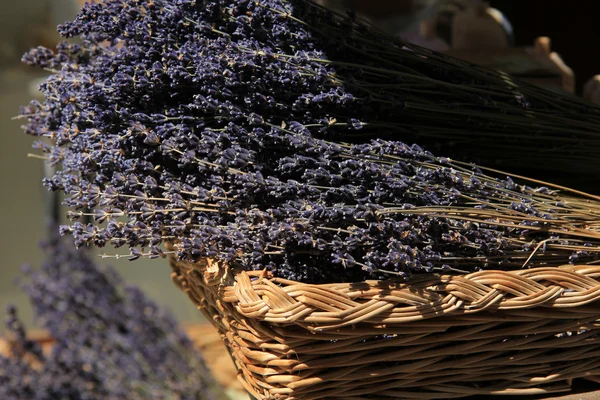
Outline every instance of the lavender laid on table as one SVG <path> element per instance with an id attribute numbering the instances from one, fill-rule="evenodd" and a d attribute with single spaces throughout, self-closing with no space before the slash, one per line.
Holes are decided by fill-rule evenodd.
<path id="1" fill-rule="evenodd" d="M 544 118 L 536 121 L 538 132 L 557 130 L 545 91 L 538 98 L 522 95 L 510 83 L 486 89 L 487 83 L 505 78 L 479 69 L 461 68 L 436 56 L 426 63 L 409 47 L 381 48 L 392 41 L 346 19 L 340 19 L 303 1 L 156 1 L 111 0 L 86 5 L 76 20 L 59 27 L 64 37 L 80 36 L 81 45 L 65 42 L 54 52 L 38 48 L 25 55 L 25 61 L 54 71 L 41 88 L 46 100 L 23 109 L 26 133 L 55 140 L 55 144 L 35 143 L 51 163 L 63 168 L 44 183 L 52 190 L 65 192 L 71 218 L 94 216 L 92 225 L 77 221 L 61 230 L 74 236 L 76 245 L 130 247 L 129 258 L 166 256 L 162 245 L 171 242 L 178 257 L 191 261 L 210 256 L 246 269 L 268 269 L 278 276 L 306 282 L 355 281 L 426 272 L 468 272 L 486 268 L 505 269 L 595 261 L 600 247 L 597 219 L 600 203 L 586 195 L 569 196 L 554 189 L 536 188 L 486 175 L 479 168 L 433 155 L 419 146 L 371 137 L 404 137 L 465 133 L 476 126 L 482 139 L 531 115 L 508 116 L 520 109 L 533 114 L 539 105 Z M 574 102 L 573 108 L 589 110 L 591 122 L 571 121 L 573 129 L 588 129 L 598 110 Z M 439 87 L 443 98 L 427 109 L 422 103 Z M 406 56 L 406 63 L 390 65 L 400 52 Z M 372 53 L 366 38 L 374 40 L 379 53 Z M 476 102 L 463 108 L 461 101 Z M 462 108 L 472 110 L 467 119 Z M 352 63 L 361 58 L 368 64 Z"/>
<path id="2" fill-rule="evenodd" d="M 94 264 L 84 250 L 77 250 L 63 240 L 48 244 L 46 261 L 40 269 L 27 268 L 22 284 L 31 301 L 39 323 L 56 340 L 49 353 L 45 355 L 38 344 L 27 339 L 24 327 L 18 318 L 14 307 L 9 307 L 6 325 L 15 337 L 10 357 L 0 357 L 0 399 L 224 399 L 221 390 L 213 380 L 201 356 L 171 316 L 146 297 L 138 288 L 126 285 L 112 268 L 101 268 Z"/>

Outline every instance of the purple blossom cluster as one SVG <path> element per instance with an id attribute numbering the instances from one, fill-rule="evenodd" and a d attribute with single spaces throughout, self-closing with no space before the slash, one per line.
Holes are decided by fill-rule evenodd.
<path id="1" fill-rule="evenodd" d="M 48 244 L 46 261 L 40 270 L 28 268 L 22 284 L 31 301 L 40 324 L 56 340 L 49 353 L 42 352 L 40 345 L 28 339 L 23 325 L 17 317 L 15 307 L 9 307 L 6 325 L 15 337 L 9 358 L 0 356 L 0 398 L 8 400 L 15 399 L 224 399 L 205 365 L 202 357 L 171 316 L 145 296 L 138 288 L 126 285 L 112 268 L 102 268 L 95 265 L 84 250 L 77 250 L 63 240 Z"/>
<path id="2" fill-rule="evenodd" d="M 163 244 L 172 243 L 179 258 L 193 261 L 203 257 L 217 258 L 244 269 L 268 269 L 278 276 L 306 282 L 356 281 L 419 272 L 477 270 L 483 268 L 510 268 L 595 260 L 599 242 L 587 224 L 590 210 L 576 202 L 561 206 L 562 196 L 546 188 L 535 189 L 484 175 L 480 170 L 434 156 L 421 147 L 372 137 L 420 133 L 432 118 L 413 103 L 406 107 L 417 96 L 398 89 L 409 86 L 400 75 L 392 79 L 373 65 L 387 61 L 366 57 L 369 66 L 353 63 L 369 52 L 368 36 L 380 44 L 385 41 L 349 19 L 338 18 L 307 2 L 282 0 L 193 1 L 110 0 L 86 5 L 78 17 L 58 29 L 66 37 L 80 36 L 82 44 L 62 43 L 55 52 L 37 48 L 24 56 L 26 62 L 55 71 L 41 87 L 46 99 L 23 108 L 26 133 L 55 140 L 51 146 L 42 140 L 35 143 L 51 163 L 63 168 L 44 183 L 53 191 L 63 191 L 74 223 L 61 229 L 74 235 L 76 246 L 129 246 L 130 258 L 166 256 Z M 484 77 L 475 79 L 466 69 L 440 82 L 440 86 L 456 85 L 459 98 L 479 99 L 461 81 L 483 86 Z M 421 57 L 402 47 L 408 57 L 403 69 L 416 68 Z M 448 72 L 435 61 L 423 69 L 441 76 Z M 76 221 L 85 216 L 95 218 L 91 224 Z M 398 121 L 398 117 L 419 128 L 419 132 Z M 475 124 L 497 124 L 474 118 Z M 546 251 L 537 251 L 542 241 Z"/>

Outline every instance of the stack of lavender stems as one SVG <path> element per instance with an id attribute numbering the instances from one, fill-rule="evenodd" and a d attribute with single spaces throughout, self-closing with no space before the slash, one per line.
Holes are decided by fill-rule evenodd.
<path id="1" fill-rule="evenodd" d="M 23 108 L 26 133 L 55 141 L 50 146 L 42 139 L 35 144 L 47 161 L 62 168 L 44 184 L 51 190 L 64 192 L 73 223 L 61 230 L 74 236 L 76 246 L 129 247 L 128 258 L 167 256 L 163 244 L 172 243 L 177 257 L 191 261 L 208 256 L 244 269 L 267 269 L 277 276 L 313 283 L 356 281 L 435 272 L 465 273 L 482 269 L 511 269 L 597 261 L 600 249 L 599 198 L 576 191 L 516 178 L 428 152 L 438 142 L 442 151 L 475 159 L 497 159 L 516 167 L 533 168 L 552 157 L 553 166 L 576 174 L 598 170 L 600 111 L 590 105 L 511 81 L 506 75 L 471 66 L 383 36 L 349 17 L 338 17 L 306 1 L 278 0 L 203 1 L 199 0 L 108 0 L 86 6 L 75 20 L 58 27 L 64 37 L 80 37 L 80 45 L 67 40 L 54 51 L 38 48 L 25 55 L 24 60 L 53 72 L 41 88 L 46 100 Z M 86 215 L 94 218 L 93 224 L 76 221 Z M 407 144 L 416 139 L 427 147 Z"/>

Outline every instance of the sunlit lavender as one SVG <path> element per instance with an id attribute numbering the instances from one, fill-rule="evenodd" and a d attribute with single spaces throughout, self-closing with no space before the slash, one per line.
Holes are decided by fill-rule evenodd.
<path id="1" fill-rule="evenodd" d="M 548 188 L 532 188 L 509 179 L 486 176 L 479 168 L 433 155 L 422 147 L 380 138 L 424 138 L 479 129 L 483 139 L 502 126 L 524 129 L 522 110 L 549 113 L 551 101 L 536 92 L 521 93 L 496 74 L 455 65 L 433 56 L 428 64 L 409 47 L 394 44 L 386 55 L 381 46 L 396 42 L 371 33 L 351 16 L 341 19 L 305 1 L 191 1 L 111 0 L 86 6 L 76 20 L 58 28 L 66 38 L 78 36 L 82 44 L 64 42 L 54 51 L 38 48 L 23 57 L 27 63 L 51 69 L 52 74 L 41 87 L 45 100 L 22 109 L 27 134 L 53 139 L 55 144 L 35 143 L 50 163 L 63 168 L 44 183 L 50 190 L 63 191 L 74 223 L 61 229 L 73 235 L 77 246 L 128 247 L 123 255 L 130 258 L 166 256 L 165 243 L 173 244 L 177 257 L 192 261 L 208 256 L 245 269 L 268 269 L 278 276 L 308 282 L 353 281 L 435 271 L 466 272 L 487 268 L 509 269 L 596 260 L 599 246 L 597 221 L 598 203 L 564 195 Z M 541 132 L 557 130 L 552 115 L 536 120 Z M 471 102 L 472 119 L 456 113 L 462 100 Z M 423 103 L 438 89 L 441 97 L 427 110 Z M 589 123 L 572 121 L 572 130 L 587 130 Z M 94 217 L 94 224 L 76 221 L 82 216 Z M 598 118 L 597 110 L 589 108 L 590 118 Z M 388 73 L 393 60 L 396 73 Z M 397 65 L 401 53 L 406 63 Z"/>

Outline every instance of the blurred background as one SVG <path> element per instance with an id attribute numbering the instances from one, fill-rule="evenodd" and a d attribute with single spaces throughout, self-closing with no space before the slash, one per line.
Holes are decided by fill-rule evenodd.
<path id="1" fill-rule="evenodd" d="M 482 10 L 494 8 L 495 12 L 463 13 L 476 0 L 320 0 L 323 5 L 341 10 L 350 6 L 381 29 L 440 51 L 453 52 L 493 67 L 503 68 L 544 85 L 581 95 L 585 82 L 600 71 L 600 63 L 593 60 L 600 50 L 600 36 L 596 27 L 598 15 L 594 10 L 595 1 L 570 2 L 555 0 L 491 0 Z M 26 298 L 13 283 L 23 263 L 39 266 L 43 257 L 36 244 L 44 237 L 45 229 L 41 161 L 27 156 L 33 139 L 21 133 L 20 122 L 11 118 L 18 114 L 18 109 L 36 95 L 36 85 L 44 76 L 43 72 L 20 64 L 21 55 L 30 47 L 41 45 L 53 47 L 59 39 L 55 31 L 55 26 L 74 16 L 80 4 L 77 0 L 1 0 L 3 8 L 0 17 L 0 127 L 4 141 L 0 145 L 0 215 L 1 227 L 0 308 L 12 302 L 17 305 L 24 320 L 31 325 L 33 318 Z M 98 260 L 114 265 L 128 281 L 139 285 L 149 295 L 172 311 L 181 322 L 200 322 L 202 317 L 192 304 L 170 281 L 170 268 L 165 260 Z M 536 48 L 533 43 L 540 36 L 550 37 Z M 552 50 L 560 54 L 559 62 L 550 60 Z M 531 48 L 539 57 L 532 58 Z"/>

